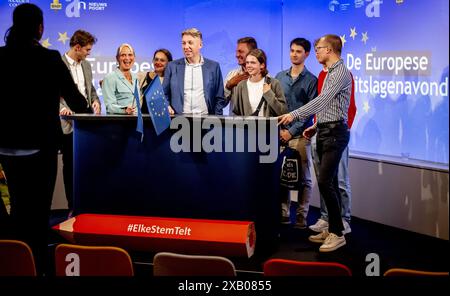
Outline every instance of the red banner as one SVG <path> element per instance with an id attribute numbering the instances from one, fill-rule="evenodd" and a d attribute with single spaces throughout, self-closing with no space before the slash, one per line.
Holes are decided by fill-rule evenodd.
<path id="1" fill-rule="evenodd" d="M 53 227 L 63 236 L 73 243 L 92 245 L 110 245 L 119 246 L 129 250 L 155 252 L 165 251 L 180 252 L 188 254 L 195 254 L 229 256 L 244 256 L 251 257 L 254 252 L 256 235 L 253 222 L 241 221 L 194 219 L 126 216 L 116 215 L 90 214 L 81 214 Z"/>

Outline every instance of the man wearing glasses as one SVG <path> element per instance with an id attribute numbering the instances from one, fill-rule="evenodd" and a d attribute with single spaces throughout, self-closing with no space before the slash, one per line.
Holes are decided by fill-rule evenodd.
<path id="1" fill-rule="evenodd" d="M 338 35 L 325 35 L 318 40 L 315 49 L 317 61 L 328 68 L 328 74 L 323 86 L 321 94 L 305 105 L 289 113 L 279 117 L 279 125 L 287 125 L 296 119 L 305 120 L 315 114 L 317 118 L 316 124 L 306 129 L 303 133 L 303 137 L 310 138 L 317 132 L 317 150 L 320 161 L 318 185 L 320 192 L 324 199 L 329 215 L 329 228 L 321 233 L 309 237 L 310 241 L 323 244 L 319 247 L 319 252 L 331 252 L 347 244 L 343 232 L 344 228 L 340 212 L 340 206 L 338 196 L 339 192 L 337 176 L 338 167 L 342 154 L 348 143 L 350 134 L 347 126 L 348 112 L 352 86 L 352 76 L 341 58 L 342 42 Z"/>

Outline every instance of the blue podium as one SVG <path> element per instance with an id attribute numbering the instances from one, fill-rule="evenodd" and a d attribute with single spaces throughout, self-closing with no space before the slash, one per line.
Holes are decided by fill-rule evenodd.
<path id="1" fill-rule="evenodd" d="M 254 221 L 256 230 L 256 252 L 273 248 L 277 243 L 280 217 L 279 186 L 279 173 L 275 162 L 262 161 L 264 155 L 268 155 L 267 149 L 262 153 L 258 146 L 264 147 L 263 143 L 272 143 L 271 153 L 278 157 L 278 129 L 276 125 L 276 118 L 240 117 L 176 117 L 172 119 L 172 125 L 177 121 L 180 125 L 169 128 L 158 137 L 153 129 L 150 117 L 144 115 L 144 136 L 142 142 L 140 134 L 136 132 L 136 116 L 79 114 L 65 117 L 74 121 L 74 214 L 91 213 L 145 216 Z M 216 149 L 212 152 L 207 140 L 210 144 L 214 142 Z M 217 135 L 212 142 L 211 134 Z M 178 152 L 182 146 L 187 149 Z M 229 144 L 234 140 L 234 146 Z"/>

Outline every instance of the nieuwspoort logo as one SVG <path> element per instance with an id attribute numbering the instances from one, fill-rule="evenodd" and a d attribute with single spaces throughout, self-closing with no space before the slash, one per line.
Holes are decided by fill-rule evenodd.
<path id="1" fill-rule="evenodd" d="M 50 9 L 57 11 L 64 9 L 65 15 L 69 18 L 79 18 L 81 15 L 81 11 L 103 11 L 108 7 L 108 3 L 104 2 L 88 2 L 77 0 L 66 0 L 62 2 L 61 0 L 53 0 L 50 5 Z"/>

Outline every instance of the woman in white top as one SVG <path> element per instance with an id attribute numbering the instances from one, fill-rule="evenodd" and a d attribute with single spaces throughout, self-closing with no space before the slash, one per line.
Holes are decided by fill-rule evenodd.
<path id="1" fill-rule="evenodd" d="M 268 76 L 267 63 L 267 57 L 263 50 L 259 49 L 253 49 L 248 54 L 246 58 L 246 70 L 249 74 L 249 78 L 240 82 L 233 93 L 232 99 L 234 108 L 232 112 L 236 115 L 247 116 L 258 116 L 273 117 L 278 116 L 287 112 L 287 105 L 281 85 L 278 80 Z"/>

